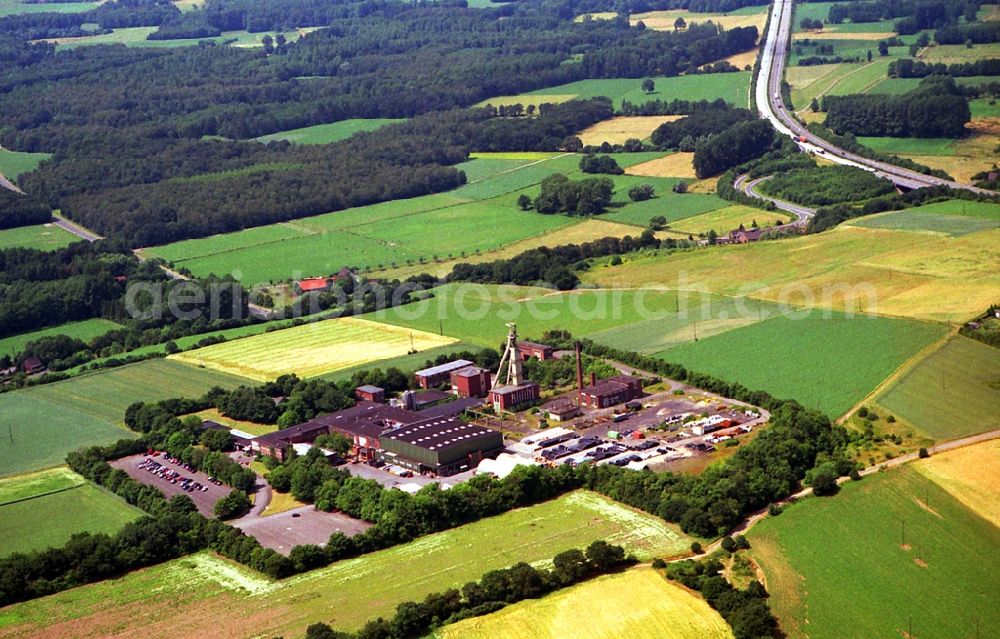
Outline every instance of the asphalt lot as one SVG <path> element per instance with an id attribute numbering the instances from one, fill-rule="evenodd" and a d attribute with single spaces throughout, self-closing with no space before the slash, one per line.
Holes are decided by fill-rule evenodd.
<path id="1" fill-rule="evenodd" d="M 340 467 L 356 476 L 377 481 L 385 487 L 390 488 L 411 484 L 422 486 L 432 483 L 439 483 L 443 486 L 450 486 L 469 480 L 474 474 L 474 469 L 446 477 L 427 477 L 414 473 L 413 477 L 401 477 L 393 474 L 382 468 L 376 468 L 364 463 L 350 463 Z"/>
<path id="2" fill-rule="evenodd" d="M 340 531 L 347 536 L 354 536 L 370 528 L 372 524 L 351 517 L 341 513 L 329 513 L 316 509 L 312 504 L 265 517 L 248 516 L 229 523 L 254 537 L 264 546 L 287 556 L 294 546 L 304 544 L 326 545 L 332 533 Z"/>
<path id="3" fill-rule="evenodd" d="M 168 462 L 163 454 L 156 457 L 150 457 L 144 454 L 140 454 L 112 461 L 111 465 L 126 472 L 132 478 L 144 484 L 157 487 L 169 498 L 175 495 L 184 494 L 190 497 L 197 507 L 199 512 L 206 517 L 214 517 L 213 508 L 216 502 L 232 490 L 230 486 L 212 484 L 205 473 L 187 470 L 180 464 L 173 464 Z M 175 483 L 152 472 L 138 468 L 147 458 L 179 473 L 181 477 L 189 477 L 207 487 L 207 491 L 196 490 L 188 493 L 183 489 L 179 480 Z"/>

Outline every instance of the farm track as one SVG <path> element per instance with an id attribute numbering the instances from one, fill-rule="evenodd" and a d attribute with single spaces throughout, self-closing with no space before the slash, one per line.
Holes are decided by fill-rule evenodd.
<path id="1" fill-rule="evenodd" d="M 7 189 L 20 194 L 24 194 L 24 192 L 5 176 L 2 174 L 0 174 L 0 187 Z"/>

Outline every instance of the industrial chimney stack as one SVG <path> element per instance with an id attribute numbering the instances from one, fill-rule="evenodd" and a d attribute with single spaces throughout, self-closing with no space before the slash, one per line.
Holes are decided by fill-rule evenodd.
<path id="1" fill-rule="evenodd" d="M 578 340 L 575 344 L 576 372 L 577 390 L 582 391 L 584 384 L 582 360 L 582 345 Z"/>

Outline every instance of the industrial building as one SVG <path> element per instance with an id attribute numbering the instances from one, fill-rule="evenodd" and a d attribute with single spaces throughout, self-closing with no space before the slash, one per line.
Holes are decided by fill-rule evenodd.
<path id="1" fill-rule="evenodd" d="M 549 420 L 558 422 L 567 420 L 577 416 L 581 413 L 580 408 L 571 399 L 557 399 L 542 406 L 541 409 L 547 416 Z"/>
<path id="2" fill-rule="evenodd" d="M 527 341 L 519 341 L 517 345 L 518 350 L 523 358 L 534 357 L 542 361 L 553 359 L 555 350 L 553 346 Z"/>
<path id="3" fill-rule="evenodd" d="M 452 372 L 450 376 L 451 385 L 451 389 L 453 393 L 460 397 L 485 397 L 489 394 L 492 376 L 490 371 L 486 369 L 474 366 L 470 366 Z"/>
<path id="4" fill-rule="evenodd" d="M 637 398 L 642 395 L 642 381 L 638 378 L 628 375 L 619 375 L 597 382 L 593 380 L 591 385 L 582 388 L 579 392 L 579 402 L 581 407 L 585 406 L 594 409 L 608 408 Z"/>
<path id="5" fill-rule="evenodd" d="M 418 371 L 414 375 L 416 381 L 420 388 L 427 389 L 433 388 L 441 385 L 450 382 L 450 376 L 452 372 L 475 365 L 471 361 L 460 359 Z"/>
<path id="6" fill-rule="evenodd" d="M 497 411 L 513 411 L 521 407 L 526 406 L 539 400 L 540 396 L 540 386 L 534 382 L 528 381 L 522 384 L 498 386 L 490 391 L 489 401 Z"/>
<path id="7" fill-rule="evenodd" d="M 464 422 L 455 417 L 428 420 L 407 425 L 386 433 L 381 439 L 380 458 L 386 462 L 421 473 L 434 473 L 442 477 L 474 468 L 484 459 L 498 455 L 503 450 L 503 439 L 499 432 Z"/>
<path id="8" fill-rule="evenodd" d="M 357 399 L 372 402 L 381 403 L 385 401 L 385 390 L 379 387 L 372 385 L 363 385 L 356 388 L 355 395 Z"/>
<path id="9" fill-rule="evenodd" d="M 523 355 L 517 337 L 516 325 L 512 323 L 507 323 L 509 331 L 504 351 L 499 364 L 497 373 L 489 393 L 489 402 L 497 412 L 511 411 L 538 401 L 540 397 L 540 386 L 536 383 L 523 378 Z M 501 379 L 505 380 L 502 384 Z"/>

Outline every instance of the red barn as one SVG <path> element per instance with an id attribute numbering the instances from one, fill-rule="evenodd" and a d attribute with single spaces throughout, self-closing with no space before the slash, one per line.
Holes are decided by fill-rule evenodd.
<path id="1" fill-rule="evenodd" d="M 606 408 L 638 398 L 642 393 L 642 383 L 640 379 L 627 375 L 619 375 L 601 381 L 583 388 L 579 392 L 580 405 L 596 409 Z"/>
<path id="2" fill-rule="evenodd" d="M 526 341 L 518 341 L 517 347 L 523 358 L 534 357 L 543 361 L 548 360 L 553 358 L 555 349 L 551 346 L 543 344 Z"/>
<path id="3" fill-rule="evenodd" d="M 355 394 L 358 399 L 371 402 L 382 403 L 385 399 L 385 392 L 382 388 L 372 385 L 363 385 L 356 388 Z"/>

